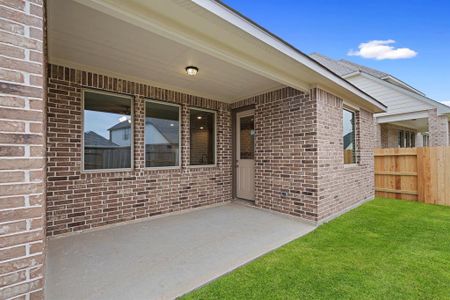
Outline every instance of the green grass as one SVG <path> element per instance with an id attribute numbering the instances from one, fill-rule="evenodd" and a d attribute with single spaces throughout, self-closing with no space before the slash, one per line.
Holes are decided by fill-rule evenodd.
<path id="1" fill-rule="evenodd" d="M 376 199 L 320 227 L 315 231 L 284 246 L 236 270 L 183 297 L 183 299 L 450 299 L 450 207 L 427 205 L 419 203 L 386 199 Z"/>

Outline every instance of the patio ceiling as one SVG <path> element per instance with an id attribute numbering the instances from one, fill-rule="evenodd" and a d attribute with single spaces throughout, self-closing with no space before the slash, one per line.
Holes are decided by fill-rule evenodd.
<path id="1" fill-rule="evenodd" d="M 286 86 L 306 91 L 314 87 L 320 87 L 340 97 L 350 103 L 373 112 L 384 112 L 386 107 L 378 101 L 274 35 L 219 2 L 210 0 L 67 0 L 48 0 L 48 25 L 49 59 L 50 63 L 61 64 L 86 70 L 119 76 L 123 78 L 219 100 L 230 103 L 271 90 Z M 187 65 L 194 65 L 200 68 L 199 74 L 193 78 L 186 77 L 184 70 Z"/>
<path id="2" fill-rule="evenodd" d="M 85 70 L 118 76 L 119 77 L 192 94 L 226 102 L 232 102 L 264 92 L 282 87 L 280 83 L 177 42 L 106 14 L 85 5 L 69 0 L 50 0 L 48 4 L 48 25 L 49 63 L 66 65 Z M 186 76 L 185 67 L 190 65 L 198 66 L 199 70 L 197 76 Z"/>

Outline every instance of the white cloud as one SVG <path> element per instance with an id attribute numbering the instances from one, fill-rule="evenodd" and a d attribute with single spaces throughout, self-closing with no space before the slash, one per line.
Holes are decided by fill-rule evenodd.
<path id="1" fill-rule="evenodd" d="M 359 51 L 350 50 L 347 54 L 350 56 L 358 56 L 369 59 L 383 60 L 388 59 L 394 60 L 395 59 L 405 59 L 415 57 L 417 54 L 417 52 L 411 49 L 407 48 L 396 48 L 392 46 L 396 41 L 391 39 L 389 40 L 373 40 L 365 43 L 361 43 L 358 47 Z"/>

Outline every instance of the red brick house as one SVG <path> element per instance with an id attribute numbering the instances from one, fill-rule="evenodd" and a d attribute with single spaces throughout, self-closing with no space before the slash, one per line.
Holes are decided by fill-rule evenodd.
<path id="1" fill-rule="evenodd" d="M 112 224 L 241 199 L 250 201 L 256 206 L 321 223 L 374 196 L 373 177 L 373 114 L 385 111 L 384 105 L 280 39 L 222 4 L 211 0 L 173 1 L 6 0 L 0 3 L 0 298 L 38 299 L 43 297 L 46 238 Z"/>

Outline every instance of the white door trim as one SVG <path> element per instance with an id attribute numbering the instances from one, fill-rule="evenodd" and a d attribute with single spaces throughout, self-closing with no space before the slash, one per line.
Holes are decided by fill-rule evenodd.
<path id="1" fill-rule="evenodd" d="M 255 163 L 255 159 L 240 159 L 240 132 L 241 118 L 250 116 L 254 116 L 254 109 L 236 113 L 235 143 L 236 147 L 235 149 L 236 165 L 236 197 L 242 199 L 255 201 L 254 190 L 254 183 Z M 244 176 L 251 176 L 246 178 L 242 178 L 242 174 L 247 174 Z M 240 168 L 247 168 L 246 170 Z"/>

